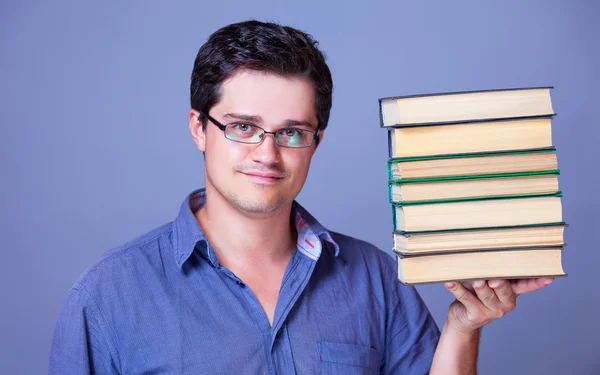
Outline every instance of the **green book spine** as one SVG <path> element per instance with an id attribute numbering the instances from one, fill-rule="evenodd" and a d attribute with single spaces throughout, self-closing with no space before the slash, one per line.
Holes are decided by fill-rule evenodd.
<path id="1" fill-rule="evenodd" d="M 548 147 L 546 148 L 531 149 L 521 150 L 501 151 L 491 152 L 484 152 L 466 153 L 458 154 L 442 155 L 428 156 L 412 157 L 390 158 L 387 163 L 404 162 L 417 161 L 432 160 L 441 159 L 464 158 L 477 157 L 498 156 L 503 155 L 524 154 L 533 153 L 552 152 L 556 152 L 555 147 Z"/>
<path id="2" fill-rule="evenodd" d="M 545 175 L 560 175 L 560 170 L 548 170 L 546 171 L 520 172 L 511 173 L 495 174 L 469 175 L 465 176 L 452 176 L 440 177 L 424 178 L 402 179 L 391 179 L 388 183 L 398 185 L 414 183 L 440 182 L 449 181 L 470 180 L 479 179 L 502 178 L 521 177 Z"/>
<path id="3" fill-rule="evenodd" d="M 465 232 L 471 231 L 492 230 L 517 229 L 520 228 L 543 227 L 556 226 L 562 226 L 566 227 L 569 225 L 564 221 L 562 222 L 546 223 L 530 224 L 510 226 L 484 227 L 468 228 L 446 229 L 439 230 L 421 231 L 407 231 L 395 230 L 394 233 L 398 233 L 407 237 L 417 235 L 430 234 L 439 233 L 458 232 L 456 231 Z"/>

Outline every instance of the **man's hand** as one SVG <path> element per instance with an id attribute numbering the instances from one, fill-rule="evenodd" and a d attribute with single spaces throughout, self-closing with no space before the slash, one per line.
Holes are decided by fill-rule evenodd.
<path id="1" fill-rule="evenodd" d="M 446 288 L 455 296 L 456 300 L 450 305 L 447 323 L 459 331 L 466 334 L 472 333 L 483 326 L 513 310 L 516 306 L 516 299 L 518 295 L 538 290 L 552 283 L 555 278 L 531 278 L 533 279 L 507 280 L 479 280 L 472 282 L 470 289 L 468 283 L 462 284 L 458 282 L 445 283 Z"/>
<path id="2" fill-rule="evenodd" d="M 455 296 L 456 300 L 450 305 L 447 318 L 434 357 L 430 373 L 432 375 L 442 374 L 473 375 L 477 373 L 477 358 L 480 328 L 490 322 L 503 316 L 515 308 L 517 296 L 543 288 L 553 282 L 554 278 L 537 278 L 510 281 L 506 280 L 480 280 L 462 283 L 457 282 L 445 283 L 446 288 Z"/>

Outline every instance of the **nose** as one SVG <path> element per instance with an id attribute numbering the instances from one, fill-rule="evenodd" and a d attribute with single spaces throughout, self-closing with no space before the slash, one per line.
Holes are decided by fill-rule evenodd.
<path id="1" fill-rule="evenodd" d="M 270 133 L 265 133 L 260 144 L 256 145 L 252 153 L 252 159 L 257 162 L 268 165 L 275 164 L 280 161 L 280 152 L 279 147 L 276 143 L 275 139 L 275 135 Z"/>

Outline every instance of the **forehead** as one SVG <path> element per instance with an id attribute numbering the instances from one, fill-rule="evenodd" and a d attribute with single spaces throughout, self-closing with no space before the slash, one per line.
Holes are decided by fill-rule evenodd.
<path id="1" fill-rule="evenodd" d="M 277 123 L 287 120 L 307 121 L 316 125 L 317 120 L 315 110 L 315 91 L 313 83 L 308 77 L 294 76 L 285 77 L 269 73 L 243 70 L 237 72 L 224 82 L 221 87 L 221 100 L 212 108 L 220 115 L 231 112 L 260 116 L 266 123 Z"/>

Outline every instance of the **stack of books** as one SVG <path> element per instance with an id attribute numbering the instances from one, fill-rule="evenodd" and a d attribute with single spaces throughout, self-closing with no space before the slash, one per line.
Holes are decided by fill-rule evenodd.
<path id="1" fill-rule="evenodd" d="M 562 267 L 565 222 L 562 217 L 561 193 L 558 183 L 559 172 L 556 154 L 552 141 L 551 121 L 555 114 L 551 104 L 550 87 L 478 91 L 383 98 L 379 99 L 381 126 L 389 131 L 389 199 L 393 209 L 393 241 L 398 263 L 398 277 L 404 284 L 411 284 L 475 279 L 520 278 L 550 276 L 566 276 Z"/>

